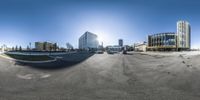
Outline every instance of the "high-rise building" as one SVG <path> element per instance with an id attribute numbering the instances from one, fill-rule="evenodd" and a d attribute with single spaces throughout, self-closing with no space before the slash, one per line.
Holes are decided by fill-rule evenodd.
<path id="1" fill-rule="evenodd" d="M 92 50 L 90 49 L 94 50 L 98 48 L 99 44 L 98 40 L 97 39 L 97 35 L 93 33 L 87 31 L 87 32 L 84 33 L 79 39 L 79 49 Z"/>
<path id="2" fill-rule="evenodd" d="M 186 21 L 178 21 L 177 24 L 177 47 L 179 50 L 186 49 L 190 49 L 190 44 L 191 42 L 190 37 L 191 39 L 190 33 L 191 35 L 191 29 L 190 24 Z"/>
<path id="3" fill-rule="evenodd" d="M 118 45 L 122 47 L 123 45 L 123 39 L 119 39 L 118 41 Z"/>

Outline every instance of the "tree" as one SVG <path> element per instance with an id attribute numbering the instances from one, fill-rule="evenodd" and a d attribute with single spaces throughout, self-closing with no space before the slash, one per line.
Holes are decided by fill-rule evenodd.
<path id="1" fill-rule="evenodd" d="M 66 43 L 67 49 L 69 51 L 73 50 L 73 46 L 69 43 Z"/>
<path id="2" fill-rule="evenodd" d="M 53 50 L 56 51 L 57 49 L 57 43 L 54 43 L 53 46 Z"/>
<path id="3" fill-rule="evenodd" d="M 56 48 L 58 51 L 60 49 L 58 45 Z"/>
<path id="4" fill-rule="evenodd" d="M 14 49 L 16 48 L 12 47 L 12 51 L 16 50 Z"/>
<path id="5" fill-rule="evenodd" d="M 49 48 L 50 50 L 51 52 L 53 48 L 53 47 L 51 44 Z"/>
<path id="6" fill-rule="evenodd" d="M 32 49 L 31 46 L 31 42 L 29 43 L 30 47 L 30 51 Z"/>
<path id="7" fill-rule="evenodd" d="M 16 44 L 15 51 L 18 51 L 18 46 Z"/>
<path id="8" fill-rule="evenodd" d="M 20 45 L 19 50 L 20 51 L 22 51 L 22 47 Z"/>
<path id="9" fill-rule="evenodd" d="M 31 50 L 30 49 L 28 45 L 27 47 L 27 51 Z"/>

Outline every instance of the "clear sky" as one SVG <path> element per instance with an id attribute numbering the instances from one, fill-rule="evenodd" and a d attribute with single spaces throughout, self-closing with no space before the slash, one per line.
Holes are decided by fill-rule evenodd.
<path id="1" fill-rule="evenodd" d="M 65 46 L 66 42 L 70 43 L 77 48 L 78 44 L 78 39 L 85 31 L 89 31 L 94 33 L 98 35 L 99 39 L 104 42 L 104 45 L 114 45 L 118 43 L 118 39 L 121 38 L 124 40 L 124 44 L 130 45 L 137 42 L 147 41 L 147 35 L 156 33 L 165 32 L 176 32 L 176 22 L 179 20 L 187 20 L 191 25 L 192 32 L 191 36 L 191 40 L 192 48 L 200 48 L 200 1 L 196 0 L 0 0 L 0 45 L 5 44 L 9 46 L 21 45 L 25 48 L 30 42 L 34 43 L 36 41 L 46 41 L 57 42 L 61 46 Z"/>

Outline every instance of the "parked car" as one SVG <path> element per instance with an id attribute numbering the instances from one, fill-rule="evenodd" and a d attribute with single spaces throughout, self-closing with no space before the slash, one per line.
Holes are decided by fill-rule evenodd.
<path id="1" fill-rule="evenodd" d="M 124 54 L 127 54 L 127 51 L 125 50 L 124 49 L 122 53 Z"/>
<path id="2" fill-rule="evenodd" d="M 114 54 L 112 51 L 108 50 L 107 49 L 107 53 L 110 54 Z"/>
<path id="3" fill-rule="evenodd" d="M 104 53 L 103 50 L 97 50 L 96 53 L 99 54 L 103 54 Z"/>

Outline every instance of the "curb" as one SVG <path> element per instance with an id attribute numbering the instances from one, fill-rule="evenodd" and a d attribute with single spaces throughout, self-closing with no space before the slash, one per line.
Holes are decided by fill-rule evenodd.
<path id="1" fill-rule="evenodd" d="M 5 56 L 1 54 L 0 53 L 0 57 L 14 61 L 17 61 L 25 63 L 44 63 L 53 62 L 57 60 L 55 57 L 53 60 L 39 61 L 32 61 L 20 60 L 9 57 Z"/>

